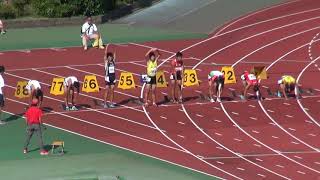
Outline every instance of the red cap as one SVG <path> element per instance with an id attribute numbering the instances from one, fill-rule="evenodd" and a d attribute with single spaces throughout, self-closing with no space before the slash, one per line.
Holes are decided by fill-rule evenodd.
<path id="1" fill-rule="evenodd" d="M 33 105 L 37 105 L 38 103 L 38 99 L 33 99 L 31 103 Z"/>

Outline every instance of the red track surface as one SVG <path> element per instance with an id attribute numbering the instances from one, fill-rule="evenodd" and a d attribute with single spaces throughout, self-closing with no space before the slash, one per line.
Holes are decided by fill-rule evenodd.
<path id="1" fill-rule="evenodd" d="M 274 91 L 276 87 L 276 80 L 283 74 L 291 74 L 299 78 L 299 82 L 304 87 L 316 89 L 313 95 L 304 94 L 302 99 L 285 101 L 271 96 L 263 89 L 263 95 L 269 99 L 262 102 L 253 101 L 241 102 L 237 99 L 215 104 L 204 102 L 197 98 L 200 92 L 206 93 L 206 82 L 200 86 L 186 89 L 184 94 L 188 101 L 183 105 L 163 105 L 158 108 L 153 107 L 146 109 L 131 102 L 126 102 L 130 98 L 140 97 L 141 87 L 128 91 L 117 90 L 116 99 L 122 106 L 117 109 L 105 110 L 95 108 L 92 99 L 102 99 L 102 94 L 81 94 L 80 104 L 87 104 L 93 107 L 81 112 L 63 112 L 61 108 L 62 97 L 49 95 L 47 86 L 51 83 L 53 77 L 74 75 L 81 79 L 87 74 L 96 74 L 101 85 L 103 84 L 103 68 L 98 64 L 102 62 L 103 51 L 93 50 L 84 53 L 80 48 L 68 48 L 63 51 L 47 50 L 33 50 L 29 53 L 14 51 L 0 54 L 1 61 L 8 69 L 5 79 L 10 88 L 6 89 L 8 97 L 7 110 L 12 113 L 21 113 L 26 101 L 13 97 L 14 88 L 18 80 L 37 79 L 42 82 L 46 96 L 44 106 L 53 108 L 52 112 L 46 115 L 45 122 L 50 125 L 106 143 L 157 158 L 213 176 L 229 179 L 316 179 L 320 176 L 319 135 L 320 124 L 317 120 L 320 116 L 318 109 L 320 101 L 320 84 L 314 81 L 319 74 L 320 68 L 320 52 L 316 47 L 320 45 L 317 40 L 309 47 L 310 42 L 320 30 L 320 2 L 313 0 L 302 1 L 294 1 L 259 11 L 235 20 L 224 26 L 206 40 L 152 42 L 143 44 L 131 44 L 117 47 L 119 70 L 128 71 L 138 74 L 144 72 L 144 54 L 151 47 L 161 48 L 165 60 L 179 50 L 183 50 L 187 65 L 199 70 L 198 75 L 204 82 L 209 71 L 220 67 L 222 63 L 234 66 L 238 75 L 244 70 L 258 64 L 267 66 L 270 78 L 262 83 Z M 226 86 L 224 96 L 231 96 L 228 88 L 232 88 L 239 92 L 241 87 L 239 83 Z M 158 89 L 158 96 L 160 101 L 165 93 L 169 92 L 165 89 Z M 168 70 L 168 63 L 163 63 L 161 69 Z M 308 49 L 311 49 L 313 58 L 310 60 Z"/>

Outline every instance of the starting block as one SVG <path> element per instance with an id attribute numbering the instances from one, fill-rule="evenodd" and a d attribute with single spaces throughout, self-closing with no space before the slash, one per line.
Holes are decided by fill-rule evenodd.
<path id="1" fill-rule="evenodd" d="M 55 152 L 55 148 L 59 148 L 60 146 L 60 150 L 61 149 L 57 155 L 63 155 L 64 153 L 64 148 L 65 144 L 64 146 L 64 141 L 62 141 L 56 140 L 58 141 L 53 141 L 52 145 L 51 143 L 52 147 L 51 152 L 53 154 L 57 154 Z"/>

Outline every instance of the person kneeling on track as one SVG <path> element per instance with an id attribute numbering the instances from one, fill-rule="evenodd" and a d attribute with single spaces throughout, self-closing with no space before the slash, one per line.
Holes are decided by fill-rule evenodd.
<path id="1" fill-rule="evenodd" d="M 44 96 L 42 91 L 41 88 L 39 81 L 35 80 L 29 80 L 26 86 L 26 90 L 28 90 L 28 92 L 30 95 L 30 103 L 29 103 L 31 106 L 31 101 L 35 98 L 39 100 L 38 106 L 41 107 L 43 100 L 43 96 Z"/>
<path id="2" fill-rule="evenodd" d="M 78 95 L 80 91 L 80 84 L 78 80 L 75 76 L 68 76 L 70 77 L 66 77 L 64 80 L 65 105 L 67 111 L 72 110 L 78 110 L 76 106 L 75 107 L 76 98 L 75 91 L 76 91 Z M 69 97 L 71 99 L 71 103 L 72 105 L 70 109 L 69 105 Z"/>
<path id="3" fill-rule="evenodd" d="M 30 142 L 32 136 L 35 132 L 37 134 L 39 138 L 39 142 L 40 154 L 43 155 L 48 155 L 48 151 L 45 150 L 44 147 L 42 135 L 42 129 L 41 124 L 42 126 L 42 121 L 41 116 L 42 118 L 42 112 L 40 108 L 38 106 L 38 99 L 34 98 L 35 99 L 32 99 L 31 105 L 28 109 L 25 114 L 27 127 L 27 134 L 26 141 L 25 141 L 23 153 L 25 154 L 28 153 L 28 146 Z"/>
<path id="4" fill-rule="evenodd" d="M 106 90 L 104 96 L 104 108 L 108 108 L 108 107 L 112 108 L 116 107 L 116 105 L 113 101 L 114 97 L 114 89 L 116 81 L 115 64 L 116 57 L 116 53 L 108 52 L 108 44 L 107 47 L 105 51 L 104 61 L 105 65 L 105 74 Z M 107 100 L 110 93 L 110 102 L 108 105 Z"/>
<path id="5" fill-rule="evenodd" d="M 262 98 L 260 90 L 260 85 L 258 80 L 254 74 L 250 73 L 247 71 L 246 71 L 241 75 L 241 79 L 244 86 L 244 89 L 242 99 L 246 100 L 247 98 L 247 92 L 252 86 L 258 100 L 261 100 Z"/>
<path id="6" fill-rule="evenodd" d="M 157 63 L 161 55 L 158 49 L 152 49 L 148 51 L 145 56 L 147 60 L 147 72 L 148 80 L 146 83 L 146 88 L 144 94 L 144 104 L 146 107 L 149 106 L 149 102 L 148 102 L 150 91 L 152 95 L 152 104 L 155 106 L 157 106 L 156 101 L 156 79 L 157 67 Z"/>
<path id="7" fill-rule="evenodd" d="M 282 76 L 280 80 L 278 80 L 279 89 L 277 94 L 279 98 L 280 96 L 281 98 L 281 93 L 280 93 L 281 91 L 287 101 L 288 98 L 287 93 L 289 94 L 293 92 L 295 90 L 296 86 L 296 82 L 295 78 L 289 75 L 285 75 L 283 76 Z"/>
<path id="8" fill-rule="evenodd" d="M 89 16 L 88 18 L 87 16 L 86 22 L 82 25 L 81 32 L 82 41 L 84 49 L 85 50 L 87 50 L 88 46 L 89 45 L 87 45 L 90 40 L 94 40 L 94 42 L 93 47 L 97 47 L 100 49 L 104 49 L 104 46 L 102 40 L 101 35 L 98 31 L 97 27 L 93 22 L 92 18 Z"/>
<path id="9" fill-rule="evenodd" d="M 182 84 L 182 80 L 184 75 L 184 71 L 183 58 L 182 60 L 183 55 L 181 52 L 177 52 L 176 54 L 176 58 L 171 62 L 172 72 L 170 76 L 171 83 L 172 87 L 171 89 L 172 97 L 172 102 L 175 103 L 178 101 L 180 103 L 184 102 L 183 101 L 182 92 L 183 89 Z M 178 90 L 178 97 L 180 98 L 176 98 L 176 87 Z"/>
<path id="10" fill-rule="evenodd" d="M 218 71 L 211 71 L 208 76 L 209 90 L 210 102 L 215 102 L 213 98 L 213 86 L 216 90 L 217 102 L 221 102 L 221 97 L 222 91 L 224 87 L 224 84 L 225 78 L 222 72 Z"/>

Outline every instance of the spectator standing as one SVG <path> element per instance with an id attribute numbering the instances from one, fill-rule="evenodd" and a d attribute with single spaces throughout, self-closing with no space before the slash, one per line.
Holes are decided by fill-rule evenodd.
<path id="1" fill-rule="evenodd" d="M 82 25 L 81 32 L 82 41 L 84 49 L 85 50 L 87 50 L 88 46 L 88 42 L 91 40 L 95 40 L 94 41 L 93 47 L 97 47 L 100 49 L 104 49 L 104 45 L 103 44 L 101 35 L 98 31 L 97 27 L 93 22 L 92 18 L 91 17 L 87 17 L 86 22 Z"/>
<path id="2" fill-rule="evenodd" d="M 26 140 L 24 146 L 24 154 L 28 153 L 28 146 L 32 137 L 34 133 L 36 133 L 39 139 L 39 143 L 40 153 L 42 155 L 48 155 L 48 150 L 47 152 L 44 148 L 42 134 L 42 129 L 41 124 L 42 126 L 42 121 L 41 116 L 42 118 L 42 112 L 40 108 L 38 106 L 38 99 L 34 98 L 32 101 L 31 105 L 26 112 L 25 115 L 27 127 L 27 135 Z"/>
<path id="3" fill-rule="evenodd" d="M 5 34 L 6 32 L 4 24 L 0 18 L 0 34 Z"/>
<path id="4" fill-rule="evenodd" d="M 5 71 L 5 67 L 4 66 L 0 66 L 0 125 L 4 125 L 6 123 L 3 120 L 3 115 L 2 110 L 5 104 L 5 98 L 3 90 L 5 85 L 4 80 L 2 76 L 3 75 Z"/>

